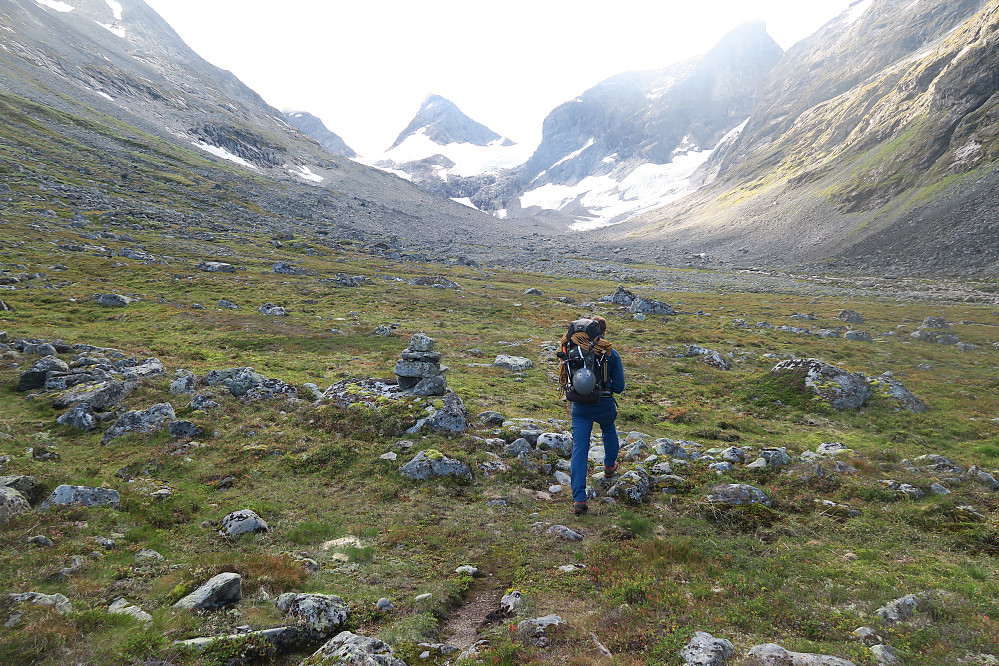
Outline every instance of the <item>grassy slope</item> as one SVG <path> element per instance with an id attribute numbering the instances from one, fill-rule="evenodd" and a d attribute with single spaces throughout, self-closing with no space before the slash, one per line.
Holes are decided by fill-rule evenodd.
<path id="1" fill-rule="evenodd" d="M 908 473 L 898 461 L 928 453 L 946 454 L 965 466 L 999 467 L 995 333 L 999 317 L 992 307 L 831 298 L 814 303 L 807 289 L 780 294 L 683 292 L 684 272 L 676 271 L 677 291 L 655 297 L 712 314 L 635 321 L 615 307 L 602 306 L 631 384 L 621 401 L 619 428 L 718 446 L 786 446 L 794 456 L 825 441 L 842 441 L 856 450 L 857 475 L 810 478 L 800 463 L 788 473 L 718 477 L 701 462 L 679 471 L 691 481 L 687 490 L 636 506 L 597 504 L 583 520 L 571 518 L 569 497 L 539 498 L 553 480 L 510 460 L 512 471 L 465 486 L 405 481 L 394 464 L 377 459 L 401 438 L 382 415 L 355 413 L 327 417 L 275 401 L 243 405 L 229 397 L 216 412 L 186 415 L 214 433 L 201 448 L 182 447 L 164 434 L 128 437 L 102 448 L 95 434 L 79 434 L 55 425 L 56 411 L 13 390 L 26 358 L 7 358 L 0 373 L 0 453 L 12 456 L 6 474 L 34 474 L 50 489 L 61 483 L 106 485 L 122 492 L 121 510 L 63 509 L 21 516 L 0 532 L 0 579 L 5 590 L 63 592 L 76 609 L 69 617 L 26 606 L 20 626 L 0 629 L 0 661 L 126 663 L 162 656 L 179 663 L 204 663 L 205 657 L 180 654 L 168 641 L 232 630 L 236 625 L 278 626 L 284 619 L 258 595 L 298 590 L 339 594 L 351 604 L 353 629 L 382 636 L 408 656 L 418 641 L 447 639 L 443 628 L 462 600 L 515 587 L 527 595 L 529 616 L 559 612 L 572 626 L 543 651 L 515 643 L 506 624 L 491 629 L 492 656 L 505 663 L 596 663 L 601 659 L 588 634 L 592 631 L 616 655 L 608 664 L 676 663 L 676 651 L 698 629 L 731 639 L 740 651 L 764 641 L 874 663 L 850 631 L 876 622 L 873 609 L 909 592 L 929 599 L 913 622 L 884 632 L 911 664 L 944 664 L 968 652 L 995 652 L 999 495 L 963 483 L 948 497 L 898 502 L 878 481 L 888 477 L 927 488 L 933 477 Z M 84 242 L 67 223 L 74 205 L 47 190 L 47 184 L 77 177 L 73 165 L 56 162 L 59 147 L 32 134 L 37 150 L 30 177 L 9 166 L 4 176 L 18 195 L 3 215 L 2 261 L 7 269 L 49 274 L 0 295 L 16 312 L 0 314 L 0 328 L 12 336 L 54 338 L 111 347 L 199 373 L 243 364 L 288 382 L 324 385 L 348 376 L 386 376 L 410 334 L 424 330 L 438 339 L 453 387 L 474 413 L 488 409 L 545 422 L 567 416 L 553 389 L 554 361 L 544 348 L 581 309 L 548 300 L 559 295 L 588 301 L 613 291 L 614 283 L 475 268 L 398 264 L 322 246 L 306 235 L 278 250 L 252 229 L 227 249 L 184 236 L 192 230 L 139 218 L 127 220 L 136 242 L 92 241 L 117 248 L 141 245 L 164 262 L 148 264 L 56 249 L 63 241 Z M 933 409 L 916 416 L 877 402 L 856 413 L 832 412 L 768 380 L 767 353 L 813 356 L 874 376 L 890 368 Z M 829 327 L 842 307 L 858 309 L 876 335 L 903 326 L 899 339 L 879 335 L 874 343 L 813 339 L 731 326 L 734 317 L 788 324 L 791 312 L 812 311 Z M 194 616 L 169 609 L 179 595 L 222 569 L 243 573 L 246 600 L 233 610 Z M 719 481 L 752 483 L 771 494 L 775 510 L 718 513 L 705 506 L 706 488 Z M 971 352 L 913 342 L 904 336 L 926 316 L 940 314 L 955 322 L 962 339 L 982 346 Z M 272 526 L 268 534 L 227 543 L 214 530 L 217 519 L 238 508 L 253 508 Z M 415 448 L 435 448 L 476 465 L 489 457 L 480 439 L 427 436 Z M 126 197 L 138 187 L 180 209 L 194 204 L 177 195 L 178 182 L 140 176 L 138 185 L 106 185 L 111 197 Z M 693 343 L 736 354 L 735 370 L 723 373 L 692 359 L 677 359 L 670 346 Z M 182 415 L 189 400 L 168 394 L 169 375 L 149 380 L 126 403 L 131 409 L 169 400 Z M 534 511 L 545 521 L 570 525 L 587 536 L 578 546 L 531 532 Z M 103 611 L 119 594 L 154 614 L 149 629 Z M 521 378 L 487 366 L 498 352 L 527 355 L 537 364 Z M 413 286 L 387 278 L 442 273 L 464 286 L 460 292 Z M 194 265 L 215 251 L 247 270 L 232 276 L 198 272 Z M 848 503 L 864 511 L 861 518 L 840 520 L 815 510 L 816 497 Z M 343 565 L 317 546 L 343 534 L 362 539 Z M 142 297 L 127 309 L 102 309 L 90 296 L 115 290 Z M 374 283 L 350 290 L 318 281 L 339 272 L 374 276 Z M 167 562 L 135 568 L 132 557 L 141 547 L 158 549 Z M 119 548 L 90 560 L 95 537 L 118 533 Z M 282 276 L 268 270 L 279 259 L 313 270 L 312 276 Z M 990 517 L 985 523 L 963 523 L 954 507 L 970 503 Z M 87 558 L 85 568 L 61 582 L 53 577 L 76 554 Z M 254 310 L 266 301 L 286 304 L 289 318 L 266 318 Z M 34 461 L 24 450 L 43 445 L 60 454 L 56 461 Z M 490 574 L 479 580 L 449 572 L 468 562 Z M 89 180 L 116 179 L 92 157 Z M 52 550 L 25 545 L 37 533 L 55 540 Z M 372 605 L 381 595 L 394 599 L 395 610 L 381 614 Z M 214 310 L 220 297 L 240 303 L 242 312 Z M 322 570 L 308 575 L 297 557 L 319 560 Z M 393 337 L 373 336 L 376 325 L 399 324 Z M 21 147 L 9 129 L 4 147 L 8 159 Z M 165 502 L 147 496 L 162 486 L 175 491 Z M 213 489 L 225 475 L 237 478 L 232 490 Z M 569 575 L 554 568 L 568 562 L 584 566 Z M 128 484 L 116 475 L 123 467 L 138 480 Z M 544 297 L 522 295 L 529 285 L 542 288 Z M 487 507 L 491 498 L 506 498 L 507 507 Z M 413 601 L 422 591 L 435 594 L 431 601 Z M 95 213 L 87 230 L 101 229 Z M 38 211 L 55 210 L 55 222 Z"/>

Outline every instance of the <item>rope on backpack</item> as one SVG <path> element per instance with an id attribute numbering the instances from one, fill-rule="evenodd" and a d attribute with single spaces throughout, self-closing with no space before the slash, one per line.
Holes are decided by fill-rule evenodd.
<path id="1" fill-rule="evenodd" d="M 571 343 L 581 347 L 590 346 L 595 355 L 609 357 L 613 348 L 612 343 L 602 337 L 592 341 L 585 332 L 579 331 L 572 336 Z M 567 360 L 561 360 L 559 367 L 559 381 L 558 392 L 560 397 L 564 397 L 569 383 L 569 369 Z M 568 352 L 567 346 L 570 340 L 567 334 L 561 338 L 561 349 L 564 354 Z M 607 379 L 607 363 L 603 363 L 604 383 Z"/>

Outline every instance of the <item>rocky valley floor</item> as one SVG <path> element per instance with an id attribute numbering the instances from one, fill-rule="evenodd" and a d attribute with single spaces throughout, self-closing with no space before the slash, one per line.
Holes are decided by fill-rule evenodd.
<path id="1" fill-rule="evenodd" d="M 16 186 L 4 193 L 0 270 L 0 575 L 0 661 L 46 664 L 361 663 L 401 664 L 992 664 L 999 663 L 999 393 L 999 321 L 994 284 L 881 276 L 854 279 L 731 270 L 675 269 L 562 253 L 557 245 L 448 261 L 290 220 L 279 228 L 199 218 L 87 209 L 48 191 Z M 575 518 L 568 492 L 568 413 L 556 392 L 556 344 L 571 318 L 604 314 L 630 384 L 619 400 L 622 470 L 611 480 L 603 476 L 599 434 L 591 451 L 590 511 Z M 402 391 L 398 383 L 408 371 L 427 394 Z"/>

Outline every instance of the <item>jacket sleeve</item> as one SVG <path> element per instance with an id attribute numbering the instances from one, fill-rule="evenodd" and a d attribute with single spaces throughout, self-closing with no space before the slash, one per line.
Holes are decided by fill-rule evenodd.
<path id="1" fill-rule="evenodd" d="M 609 372 L 610 370 L 610 390 L 614 393 L 622 393 L 625 388 L 625 380 L 622 360 L 618 352 L 614 349 L 611 354 Z"/>

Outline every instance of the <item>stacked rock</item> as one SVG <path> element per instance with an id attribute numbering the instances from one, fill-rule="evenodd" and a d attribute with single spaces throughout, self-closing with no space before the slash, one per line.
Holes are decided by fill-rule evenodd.
<path id="1" fill-rule="evenodd" d="M 434 350 L 437 341 L 419 332 L 412 337 L 408 346 L 401 354 L 401 358 L 395 365 L 394 372 L 397 376 L 400 389 L 418 396 L 441 396 L 447 392 L 445 374 L 449 368 L 440 364 L 441 354 Z"/>

